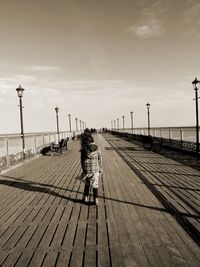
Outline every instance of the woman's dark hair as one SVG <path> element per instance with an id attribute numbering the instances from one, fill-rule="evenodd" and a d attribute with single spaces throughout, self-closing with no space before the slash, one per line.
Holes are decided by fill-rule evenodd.
<path id="1" fill-rule="evenodd" d="M 88 147 L 90 143 L 93 143 L 94 141 L 93 136 L 92 138 L 91 132 L 87 127 L 84 131 L 84 132 L 81 137 L 81 143 L 82 147 Z"/>
<path id="2" fill-rule="evenodd" d="M 81 164 L 83 171 L 86 171 L 84 165 L 85 160 L 87 157 L 88 149 L 90 145 L 90 144 L 94 142 L 94 140 L 89 129 L 87 128 L 86 128 L 81 136 Z"/>

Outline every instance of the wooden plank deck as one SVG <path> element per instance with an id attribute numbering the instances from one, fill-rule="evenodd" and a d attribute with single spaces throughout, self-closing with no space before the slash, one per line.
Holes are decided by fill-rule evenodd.
<path id="1" fill-rule="evenodd" d="M 134 146 L 134 151 L 123 149 L 131 144 L 110 135 L 105 136 L 108 141 L 101 135 L 96 135 L 95 138 L 102 151 L 104 171 L 99 187 L 99 204 L 97 208 L 91 201 L 88 205 L 81 202 L 84 185 L 77 178 L 81 173 L 79 155 L 79 140 L 74 141 L 69 144 L 69 150 L 61 156 L 44 156 L 31 161 L 0 176 L 0 267 L 25 267 L 96 266 L 200 266 L 200 249 L 198 245 L 176 220 L 145 184 L 138 173 L 134 172 L 132 168 L 120 156 L 115 149 L 121 147 L 122 156 L 130 162 L 134 163 L 136 169 L 150 180 L 157 190 L 162 190 L 164 196 L 175 201 L 175 196 L 180 199 L 177 205 L 183 215 L 192 222 L 196 221 L 195 227 L 198 226 L 199 219 L 198 215 L 199 199 L 199 172 L 176 162 L 172 162 L 165 158 L 160 158 L 154 153 L 150 154 Z M 175 167 L 176 173 L 172 172 Z M 178 193 L 174 194 L 177 189 Z"/>

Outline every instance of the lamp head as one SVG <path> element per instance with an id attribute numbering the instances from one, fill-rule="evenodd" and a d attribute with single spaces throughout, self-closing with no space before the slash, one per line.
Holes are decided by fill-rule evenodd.
<path id="1" fill-rule="evenodd" d="M 197 84 L 200 83 L 200 82 L 197 78 L 197 76 L 193 82 L 192 82 L 194 89 L 198 89 Z"/>
<path id="2" fill-rule="evenodd" d="M 146 104 L 147 108 L 150 108 L 150 103 L 149 102 Z"/>
<path id="3" fill-rule="evenodd" d="M 57 114 L 59 110 L 59 109 L 56 105 L 55 110 Z"/>
<path id="4" fill-rule="evenodd" d="M 23 93 L 25 89 L 22 88 L 20 84 L 19 86 L 16 90 L 18 95 L 18 97 L 23 97 Z"/>

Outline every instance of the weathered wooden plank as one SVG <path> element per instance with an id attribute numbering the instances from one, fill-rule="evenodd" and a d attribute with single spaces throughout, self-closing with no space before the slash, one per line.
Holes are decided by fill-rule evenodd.
<path id="1" fill-rule="evenodd" d="M 34 249 L 32 248 L 24 248 L 22 252 L 22 254 L 19 258 L 16 264 L 15 263 L 15 267 L 27 267 L 32 258 L 34 254 Z"/>
<path id="2" fill-rule="evenodd" d="M 63 248 L 68 247 L 72 247 L 73 245 L 74 239 L 76 235 L 76 232 L 78 221 L 80 209 L 80 206 L 76 205 L 78 206 L 74 206 L 74 208 L 72 210 L 72 214 L 69 220 L 68 225 L 67 231 L 64 237 L 62 245 Z"/>
<path id="3" fill-rule="evenodd" d="M 58 255 L 56 267 L 64 267 L 69 266 L 70 259 L 71 253 L 71 249 L 69 248 L 62 248 L 62 249 Z"/>
<path id="4" fill-rule="evenodd" d="M 88 245 L 85 252 L 84 262 L 84 266 L 87 267 L 96 266 L 97 258 L 97 256 L 96 245 Z"/>
<path id="5" fill-rule="evenodd" d="M 86 227 L 86 222 L 79 222 L 78 225 L 76 235 L 76 237 L 74 241 L 72 254 L 70 264 L 72 266 L 82 266 L 84 252 L 85 248 L 84 247 L 85 243 Z"/>
<path id="6" fill-rule="evenodd" d="M 55 267 L 55 265 L 59 256 L 59 250 L 55 250 L 54 248 L 54 250 L 50 250 L 48 251 L 44 260 L 42 264 L 42 267 Z"/>
<path id="7" fill-rule="evenodd" d="M 15 250 L 11 252 L 5 260 L 5 261 L 2 262 L 2 266 L 5 267 L 10 267 L 15 266 L 15 264 L 19 258 L 21 254 L 21 252 L 16 250 Z"/>

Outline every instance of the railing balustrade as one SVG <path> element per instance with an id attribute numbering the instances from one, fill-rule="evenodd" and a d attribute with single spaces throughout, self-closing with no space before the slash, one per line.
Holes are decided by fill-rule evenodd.
<path id="1" fill-rule="evenodd" d="M 166 146 L 175 148 L 183 150 L 190 152 L 196 152 L 196 127 L 161 127 L 163 128 L 157 127 L 155 127 L 150 129 L 150 134 L 155 140 L 159 141 L 162 146 Z M 125 134 L 139 140 L 139 139 L 143 140 L 141 136 L 147 136 L 148 134 L 148 128 L 137 128 L 133 129 L 133 136 L 131 127 L 126 129 L 113 129 L 114 132 L 124 135 Z"/>
<path id="2" fill-rule="evenodd" d="M 196 140 L 196 128 L 194 127 L 155 127 L 150 129 L 150 135 L 154 137 L 155 137 L 178 140 L 195 142 Z M 148 135 L 148 128 L 134 128 L 133 131 L 134 134 L 140 135 L 140 134 L 144 135 Z M 131 128 L 127 128 L 125 129 L 113 129 L 113 131 L 125 133 L 132 133 L 132 129 Z"/>
<path id="3" fill-rule="evenodd" d="M 0 135 L 0 170 L 11 166 L 23 159 L 22 146 L 22 139 L 20 134 L 9 134 L 5 135 Z M 54 132 L 46 132 L 42 133 L 35 133 L 25 134 L 25 157 L 28 158 L 35 156 L 43 147 L 51 144 L 52 143 L 58 143 L 58 134 Z M 82 133 L 80 131 L 66 132 L 62 131 L 64 132 L 60 132 L 60 139 L 69 137 L 69 139 Z"/>

